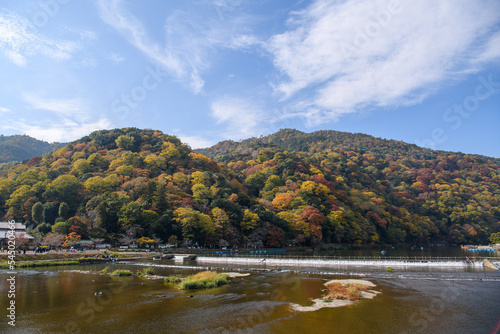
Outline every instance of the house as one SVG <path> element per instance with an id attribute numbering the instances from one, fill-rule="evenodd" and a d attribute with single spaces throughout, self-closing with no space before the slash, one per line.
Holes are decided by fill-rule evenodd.
<path id="1" fill-rule="evenodd" d="M 0 245 L 8 245 L 9 236 L 13 230 L 15 234 L 15 236 L 18 240 L 19 238 L 28 239 L 28 242 L 34 239 L 34 238 L 26 233 L 26 226 L 20 223 L 14 223 L 14 228 L 14 229 L 11 228 L 13 224 L 12 224 L 8 222 L 0 222 Z"/>

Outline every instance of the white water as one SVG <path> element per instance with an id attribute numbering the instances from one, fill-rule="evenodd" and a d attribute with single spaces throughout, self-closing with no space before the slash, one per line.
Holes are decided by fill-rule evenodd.
<path id="1" fill-rule="evenodd" d="M 362 266 L 385 267 L 443 267 L 466 268 L 483 268 L 482 261 L 467 261 L 421 260 L 363 260 L 327 259 L 310 259 L 262 258 L 230 257 L 198 257 L 196 261 L 200 263 L 233 264 L 252 265 L 279 266 L 294 266 L 317 267 L 344 266 Z"/>

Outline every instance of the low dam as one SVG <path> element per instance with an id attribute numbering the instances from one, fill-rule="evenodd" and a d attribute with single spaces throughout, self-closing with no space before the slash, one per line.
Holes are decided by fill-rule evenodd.
<path id="1" fill-rule="evenodd" d="M 483 268 L 483 259 L 470 258 L 403 258 L 337 258 L 319 257 L 297 258 L 274 256 L 197 256 L 196 261 L 200 264 L 236 264 L 252 266 L 258 265 L 260 266 L 264 265 L 270 267 L 285 267 L 289 266 L 300 267 L 328 267 L 347 266 L 384 267 L 398 268 L 399 267 L 413 267 L 436 268 L 442 267 L 453 268 Z M 492 263 L 498 263 L 498 259 L 493 259 Z"/>

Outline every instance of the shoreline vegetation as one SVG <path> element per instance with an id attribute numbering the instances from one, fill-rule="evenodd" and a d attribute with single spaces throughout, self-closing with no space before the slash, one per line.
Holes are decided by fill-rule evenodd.
<path id="1" fill-rule="evenodd" d="M 56 259 L 42 260 L 26 261 L 22 261 L 16 262 L 15 267 L 18 268 L 27 268 L 39 267 L 58 266 L 75 265 L 86 264 L 91 264 L 109 262 L 109 259 L 98 258 L 90 257 L 80 257 L 72 260 Z M 0 262 L 0 269 L 9 269 L 10 267 L 9 262 Z"/>
<path id="2" fill-rule="evenodd" d="M 128 254 L 113 252 L 94 252 L 81 253 L 77 252 L 73 253 L 69 252 L 59 252 L 40 254 L 15 254 L 15 268 L 26 268 L 39 267 L 72 265 L 87 264 L 104 263 L 109 262 L 113 259 L 126 260 L 136 260 L 150 258 L 153 253 L 135 254 Z M 5 253 L 0 255 L 0 270 L 5 269 L 9 269 L 8 254 Z"/>
<path id="3" fill-rule="evenodd" d="M 309 306 L 304 306 L 297 304 L 291 304 L 291 308 L 296 311 L 305 312 L 316 311 L 325 308 L 333 308 L 351 305 L 357 302 L 361 299 L 373 299 L 379 292 L 372 289 L 377 286 L 375 284 L 366 280 L 352 279 L 346 279 L 342 280 L 331 280 L 324 284 L 326 288 L 326 294 L 320 298 L 312 299 L 313 304 Z"/>

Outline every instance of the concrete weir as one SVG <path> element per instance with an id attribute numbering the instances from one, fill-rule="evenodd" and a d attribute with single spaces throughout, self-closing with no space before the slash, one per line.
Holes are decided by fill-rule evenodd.
<path id="1" fill-rule="evenodd" d="M 174 261 L 179 262 L 188 261 L 192 261 L 197 259 L 197 256 L 193 254 L 174 254 L 173 257 Z"/>
<path id="2" fill-rule="evenodd" d="M 347 266 L 388 267 L 430 267 L 477 268 L 483 268 L 483 261 L 479 260 L 454 260 L 408 259 L 342 259 L 298 259 L 294 258 L 244 257 L 220 257 L 200 256 L 196 258 L 198 263 L 227 264 L 256 265 L 263 265 L 273 267 L 285 266 L 312 267 L 324 267 Z"/>

